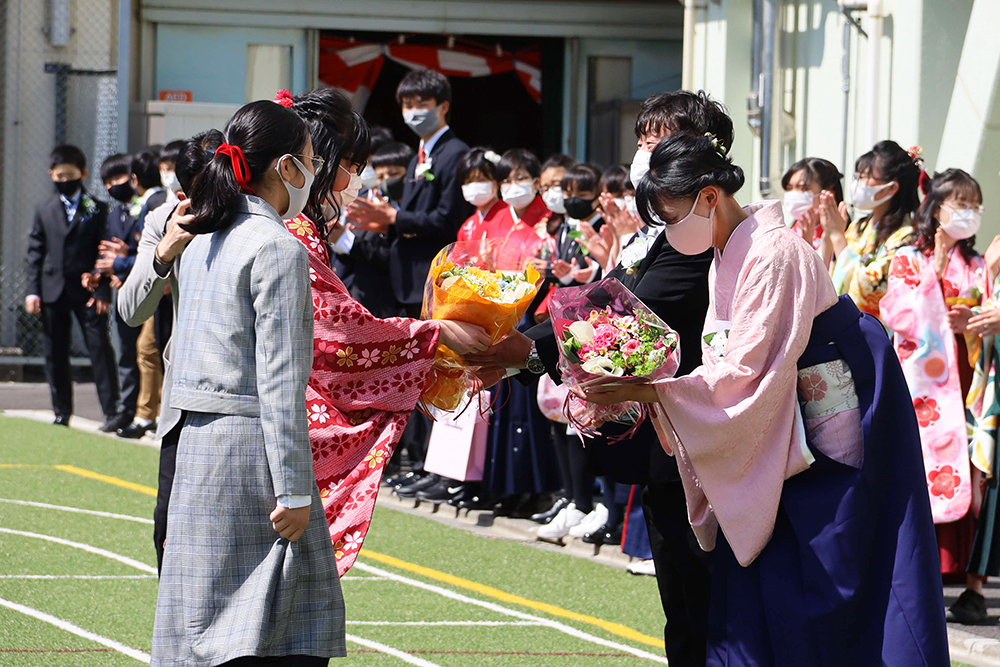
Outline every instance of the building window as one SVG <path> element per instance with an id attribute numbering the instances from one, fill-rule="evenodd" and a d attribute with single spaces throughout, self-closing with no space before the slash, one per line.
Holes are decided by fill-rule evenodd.
<path id="1" fill-rule="evenodd" d="M 291 90 L 292 86 L 292 45 L 257 44 L 247 44 L 247 61 L 246 80 L 247 102 L 264 99 L 269 100 L 273 99 L 277 91 L 282 89 Z"/>

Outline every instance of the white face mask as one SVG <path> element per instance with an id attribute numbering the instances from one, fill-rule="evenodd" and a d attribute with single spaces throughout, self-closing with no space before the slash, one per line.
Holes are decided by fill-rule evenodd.
<path id="1" fill-rule="evenodd" d="M 895 180 L 881 185 L 871 186 L 860 180 L 855 179 L 852 185 L 851 192 L 852 203 L 856 209 L 867 212 L 872 211 L 880 205 L 888 201 L 893 197 L 895 193 L 882 196 L 876 199 L 875 195 L 879 192 L 891 186 L 896 184 Z"/>
<path id="2" fill-rule="evenodd" d="M 288 194 L 289 200 L 288 208 L 281 216 L 283 220 L 289 220 L 301 214 L 308 200 L 310 190 L 314 180 L 315 175 L 310 171 L 293 155 L 287 154 L 278 159 L 275 169 L 284 185 Z M 285 180 L 281 173 L 281 167 L 282 161 L 286 158 L 291 159 L 296 167 L 302 174 L 305 180 L 304 185 L 300 188 L 295 187 Z"/>
<path id="3" fill-rule="evenodd" d="M 790 190 L 785 193 L 784 198 L 784 207 L 789 216 L 798 221 L 804 215 L 805 211 L 811 208 L 815 200 L 815 195 L 810 192 L 806 192 L 795 190 Z"/>
<path id="4" fill-rule="evenodd" d="M 564 204 L 564 195 L 560 186 L 549 188 L 542 196 L 543 201 L 549 210 L 557 214 L 565 214 L 566 210 Z"/>
<path id="5" fill-rule="evenodd" d="M 350 176 L 349 184 L 344 189 L 338 193 L 342 208 L 347 206 L 355 201 L 362 187 L 363 183 L 362 177 L 346 169 L 341 165 L 337 166 Z"/>
<path id="6" fill-rule="evenodd" d="M 633 218 L 638 219 L 639 217 L 637 209 L 637 204 L 634 196 L 626 196 L 624 199 L 625 209 Z"/>
<path id="7" fill-rule="evenodd" d="M 439 124 L 439 120 L 436 113 L 438 106 L 432 109 L 414 108 L 403 112 L 404 123 L 419 137 L 425 137 L 431 134 Z"/>
<path id="8" fill-rule="evenodd" d="M 712 208 L 708 217 L 694 213 L 700 198 L 699 194 L 689 214 L 676 223 L 665 226 L 666 241 L 676 250 L 685 255 L 700 255 L 712 247 L 712 225 L 716 208 Z"/>
<path id="9" fill-rule="evenodd" d="M 175 194 L 181 191 L 181 185 L 174 171 L 160 170 L 161 180 L 163 187 L 175 193 Z"/>
<path id="10" fill-rule="evenodd" d="M 462 185 L 463 198 L 469 203 L 478 208 L 487 204 L 495 197 L 496 187 L 495 183 L 491 182 L 474 182 Z"/>
<path id="11" fill-rule="evenodd" d="M 531 203 L 535 196 L 534 184 L 533 183 L 513 183 L 502 187 L 502 194 L 504 201 L 512 206 L 516 209 L 525 207 Z"/>
<path id="12" fill-rule="evenodd" d="M 630 180 L 633 187 L 637 187 L 640 180 L 648 173 L 650 160 L 651 156 L 651 152 L 642 150 L 637 150 L 630 167 Z"/>
<path id="13" fill-rule="evenodd" d="M 371 188 L 377 186 L 378 180 L 374 169 L 371 165 L 367 165 L 363 170 L 360 176 L 361 184 L 364 188 Z"/>
<path id="14" fill-rule="evenodd" d="M 949 213 L 949 220 L 947 224 L 941 224 L 941 228 L 947 235 L 956 240 L 962 240 L 967 239 L 975 235 L 978 231 L 980 227 L 982 214 L 978 208 L 971 209 L 955 210 L 946 207 Z"/>

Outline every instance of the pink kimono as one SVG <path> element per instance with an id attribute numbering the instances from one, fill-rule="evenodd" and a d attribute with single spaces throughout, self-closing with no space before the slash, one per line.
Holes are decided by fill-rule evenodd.
<path id="1" fill-rule="evenodd" d="M 309 218 L 301 216 L 285 222 L 287 229 L 304 243 L 309 251 L 310 273 L 314 310 L 314 365 L 306 392 L 310 440 L 313 452 L 314 470 L 335 549 L 339 573 L 342 577 L 357 558 L 370 523 L 381 477 L 425 386 L 437 346 L 439 329 L 437 323 L 403 318 L 377 319 L 354 299 L 330 267 L 328 251 Z"/>
<path id="2" fill-rule="evenodd" d="M 661 403 L 654 406 L 660 439 L 668 453 L 676 453 L 693 529 L 704 550 L 713 550 L 719 526 L 741 566 L 750 565 L 770 540 L 785 479 L 807 469 L 813 458 L 808 449 L 797 394 L 799 379 L 797 363 L 808 343 L 815 317 L 837 303 L 837 295 L 823 262 L 813 248 L 785 225 L 780 202 L 766 202 L 745 208 L 751 215 L 738 226 L 710 271 L 710 303 L 703 331 L 703 365 L 687 376 L 669 379 L 656 385 Z M 830 422 L 821 416 L 815 427 L 845 428 L 845 437 L 828 439 L 845 445 L 838 451 L 825 452 L 832 458 L 856 466 L 860 436 L 856 406 L 854 412 L 840 412 L 850 423 Z M 824 387 L 838 381 L 832 376 L 826 376 Z"/>
<path id="3" fill-rule="evenodd" d="M 971 500 L 970 468 L 964 394 L 960 379 L 959 365 L 970 366 L 968 358 L 961 359 L 955 335 L 948 326 L 946 316 L 951 305 L 961 304 L 971 307 L 979 305 L 985 286 L 984 260 L 978 256 L 967 262 L 957 248 L 952 248 L 943 279 L 939 280 L 933 266 L 933 258 L 911 246 L 898 249 L 891 263 L 887 292 L 880 302 L 881 319 L 894 333 L 894 346 L 909 386 L 918 420 L 928 488 L 934 523 L 947 523 L 959 520 L 968 512 Z"/>

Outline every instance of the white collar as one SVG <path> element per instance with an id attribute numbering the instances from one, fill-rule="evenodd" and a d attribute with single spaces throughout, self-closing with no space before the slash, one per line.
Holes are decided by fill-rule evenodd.
<path id="1" fill-rule="evenodd" d="M 83 189 L 81 186 L 76 192 L 73 196 L 69 197 L 60 194 L 61 199 L 65 205 L 73 206 L 78 205 L 82 198 Z"/>
<path id="2" fill-rule="evenodd" d="M 431 152 L 442 135 L 450 129 L 449 125 L 445 124 L 425 141 L 421 139 L 420 144 L 424 149 L 425 156 L 429 157 Z"/>

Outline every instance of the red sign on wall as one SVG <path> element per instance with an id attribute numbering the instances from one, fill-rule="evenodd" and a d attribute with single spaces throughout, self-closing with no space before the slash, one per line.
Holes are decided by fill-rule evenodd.
<path id="1" fill-rule="evenodd" d="M 159 101 L 182 102 L 193 102 L 193 96 L 191 91 L 175 90 L 161 90 L 159 93 Z"/>

